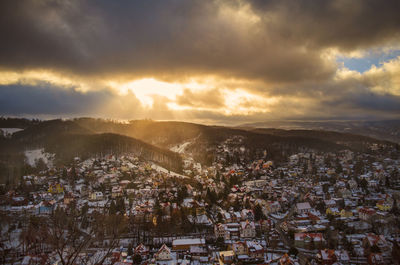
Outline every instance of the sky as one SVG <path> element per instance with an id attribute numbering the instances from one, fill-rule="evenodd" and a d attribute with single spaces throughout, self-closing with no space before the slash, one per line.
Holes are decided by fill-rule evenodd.
<path id="1" fill-rule="evenodd" d="M 124 120 L 138 119 L 179 120 L 211 124 L 235 124 L 273 120 L 379 120 L 400 118 L 400 9 L 399 0 L 295 0 L 148 0 L 144 1 L 126 0 L 100 0 L 96 1 L 74 0 L 1 0 L 0 6 L 0 116 L 49 118 L 90 116 Z"/>

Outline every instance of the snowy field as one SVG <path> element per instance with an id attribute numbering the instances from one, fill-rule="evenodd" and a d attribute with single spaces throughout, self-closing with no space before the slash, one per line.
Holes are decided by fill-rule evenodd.
<path id="1" fill-rule="evenodd" d="M 193 142 L 189 141 L 184 143 L 171 147 L 173 148 L 170 148 L 171 151 L 179 153 L 184 153 L 186 148 Z"/>
<path id="2" fill-rule="evenodd" d="M 24 129 L 16 128 L 0 128 L 1 133 L 0 134 L 2 134 L 6 137 L 10 137 L 15 133 L 19 131 L 21 131 Z"/>
<path id="3" fill-rule="evenodd" d="M 166 173 L 170 175 L 171 176 L 175 176 L 181 178 L 187 178 L 189 177 L 173 172 L 168 170 L 158 165 L 154 164 L 152 164 L 151 168 L 159 172 Z"/>
<path id="4" fill-rule="evenodd" d="M 30 150 L 25 151 L 26 163 L 30 165 L 31 166 L 36 166 L 36 164 L 39 159 L 43 159 L 44 163 L 45 162 L 48 167 L 52 167 L 53 166 L 54 154 L 46 153 L 43 148 L 42 149 L 38 149 Z"/>

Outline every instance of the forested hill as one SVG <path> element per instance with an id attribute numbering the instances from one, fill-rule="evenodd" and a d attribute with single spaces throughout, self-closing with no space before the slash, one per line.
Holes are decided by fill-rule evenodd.
<path id="1" fill-rule="evenodd" d="M 182 170 L 182 159 L 180 155 L 168 150 L 186 143 L 185 151 L 201 163 L 211 164 L 215 160 L 215 156 L 222 143 L 238 144 L 237 141 L 240 137 L 240 145 L 246 149 L 246 155 L 249 160 L 258 158 L 261 151 L 268 150 L 269 158 L 276 161 L 285 161 L 289 155 L 299 152 L 309 151 L 324 152 L 334 152 L 347 149 L 357 152 L 364 152 L 369 150 L 372 145 L 386 146 L 390 148 L 394 147 L 399 148 L 396 144 L 389 142 L 352 134 L 314 130 L 291 130 L 248 128 L 237 128 L 218 126 L 209 126 L 191 123 L 170 121 L 160 122 L 148 120 L 140 120 L 121 123 L 109 120 L 88 118 L 80 118 L 69 120 L 56 120 L 27 122 L 22 119 L 21 123 L 25 126 L 24 130 L 16 132 L 9 138 L 0 139 L 0 151 L 3 156 L 20 152 L 27 149 L 44 148 L 56 154 L 59 159 L 70 159 L 74 156 L 88 157 L 101 154 L 130 152 L 140 155 L 143 159 L 153 161 L 172 170 L 178 171 Z M 15 119 L 14 124 L 19 122 Z"/>
<path id="2" fill-rule="evenodd" d="M 5 163 L 10 161 L 10 157 L 21 160 L 23 156 L 22 154 L 25 150 L 43 148 L 48 152 L 56 154 L 56 160 L 60 162 L 68 162 L 77 156 L 84 158 L 109 154 L 115 154 L 132 153 L 147 161 L 152 161 L 173 171 L 181 172 L 182 168 L 182 158 L 177 154 L 169 150 L 158 147 L 134 138 L 122 135 L 110 133 L 98 133 L 83 127 L 71 120 L 51 120 L 38 122 L 31 125 L 22 130 L 15 133 L 10 137 L 4 137 L 0 138 L 0 162 Z M 20 164 L 24 161 L 11 161 Z"/>

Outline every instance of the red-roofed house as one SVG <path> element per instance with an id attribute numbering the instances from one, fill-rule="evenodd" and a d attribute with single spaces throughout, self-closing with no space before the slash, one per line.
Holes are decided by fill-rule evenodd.
<path id="1" fill-rule="evenodd" d="M 297 247 L 313 249 L 318 248 L 316 249 L 322 248 L 325 241 L 322 233 L 296 233 L 295 236 L 295 246 Z"/>
<path id="2" fill-rule="evenodd" d="M 359 212 L 359 217 L 361 220 L 368 221 L 376 212 L 375 210 L 370 208 L 367 208 L 363 207 L 365 208 L 361 208 L 357 211 Z"/>
<path id="3" fill-rule="evenodd" d="M 171 251 L 164 243 L 161 247 L 154 256 L 155 256 L 155 259 L 160 261 L 163 260 L 171 260 Z"/>
<path id="4" fill-rule="evenodd" d="M 337 257 L 335 253 L 335 250 L 331 249 L 323 249 L 325 250 L 320 250 L 320 251 L 317 255 L 317 259 L 319 264 L 324 265 L 330 265 L 334 264 L 337 260 Z"/>

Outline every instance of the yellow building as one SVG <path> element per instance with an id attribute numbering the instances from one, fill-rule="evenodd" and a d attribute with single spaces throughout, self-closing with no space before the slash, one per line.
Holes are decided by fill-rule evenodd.
<path id="1" fill-rule="evenodd" d="M 379 203 L 378 201 L 376 205 L 380 211 L 390 211 L 392 209 L 392 205 L 384 201 L 380 201 Z"/>
<path id="2" fill-rule="evenodd" d="M 58 184 L 50 184 L 48 191 L 48 192 L 53 193 L 63 193 L 64 191 L 63 186 L 61 184 L 57 183 Z"/>
<path id="3" fill-rule="evenodd" d="M 326 211 L 326 215 L 330 215 L 339 216 L 340 214 L 339 210 L 336 208 L 327 208 Z"/>
<path id="4" fill-rule="evenodd" d="M 343 217 L 347 217 L 345 218 L 351 217 L 353 216 L 353 212 L 351 211 L 347 211 L 349 210 L 342 209 L 340 212 L 340 216 Z"/>

